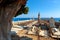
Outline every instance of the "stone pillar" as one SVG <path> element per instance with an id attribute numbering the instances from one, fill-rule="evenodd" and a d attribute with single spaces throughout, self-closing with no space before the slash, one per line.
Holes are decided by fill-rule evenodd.
<path id="1" fill-rule="evenodd" d="M 38 23 L 40 23 L 40 13 L 38 13 Z"/>

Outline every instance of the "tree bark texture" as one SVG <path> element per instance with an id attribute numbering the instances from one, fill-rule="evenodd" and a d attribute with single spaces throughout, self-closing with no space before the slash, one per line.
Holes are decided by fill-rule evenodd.
<path id="1" fill-rule="evenodd" d="M 5 7 L 0 5 L 0 40 L 11 40 L 11 36 L 10 32 L 12 31 L 10 31 L 12 26 L 12 20 L 11 20 L 15 15 L 17 12 L 21 7 L 21 6 L 25 4 L 24 2 L 27 0 L 17 0 L 17 1 L 11 4 L 5 6 Z M 0 3 L 2 2 L 1 0 Z"/>

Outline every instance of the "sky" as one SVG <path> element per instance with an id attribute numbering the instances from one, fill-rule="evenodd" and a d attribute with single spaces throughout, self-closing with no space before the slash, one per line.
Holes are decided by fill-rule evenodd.
<path id="1" fill-rule="evenodd" d="M 60 0 L 28 0 L 26 6 L 30 7 L 29 8 L 29 10 L 28 14 L 23 14 L 16 17 L 21 18 L 33 18 L 31 17 L 37 18 L 38 17 L 38 13 L 40 13 L 40 17 L 43 18 L 51 18 L 49 17 L 59 18 L 60 16 Z"/>

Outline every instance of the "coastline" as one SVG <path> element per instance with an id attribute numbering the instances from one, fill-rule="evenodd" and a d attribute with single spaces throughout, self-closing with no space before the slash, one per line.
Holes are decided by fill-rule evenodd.
<path id="1" fill-rule="evenodd" d="M 30 21 L 34 21 L 32 20 L 25 20 L 21 21 L 12 21 L 12 24 L 17 24 L 24 23 Z"/>

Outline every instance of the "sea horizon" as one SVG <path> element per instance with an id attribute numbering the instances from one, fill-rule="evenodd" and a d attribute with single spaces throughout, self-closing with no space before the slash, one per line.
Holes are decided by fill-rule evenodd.
<path id="1" fill-rule="evenodd" d="M 12 21 L 19 21 L 30 20 L 35 19 L 33 20 L 38 20 L 38 18 L 13 18 Z M 39 18 L 42 20 L 49 20 L 51 18 Z M 58 22 L 60 21 L 60 18 L 54 18 L 55 21 Z"/>

